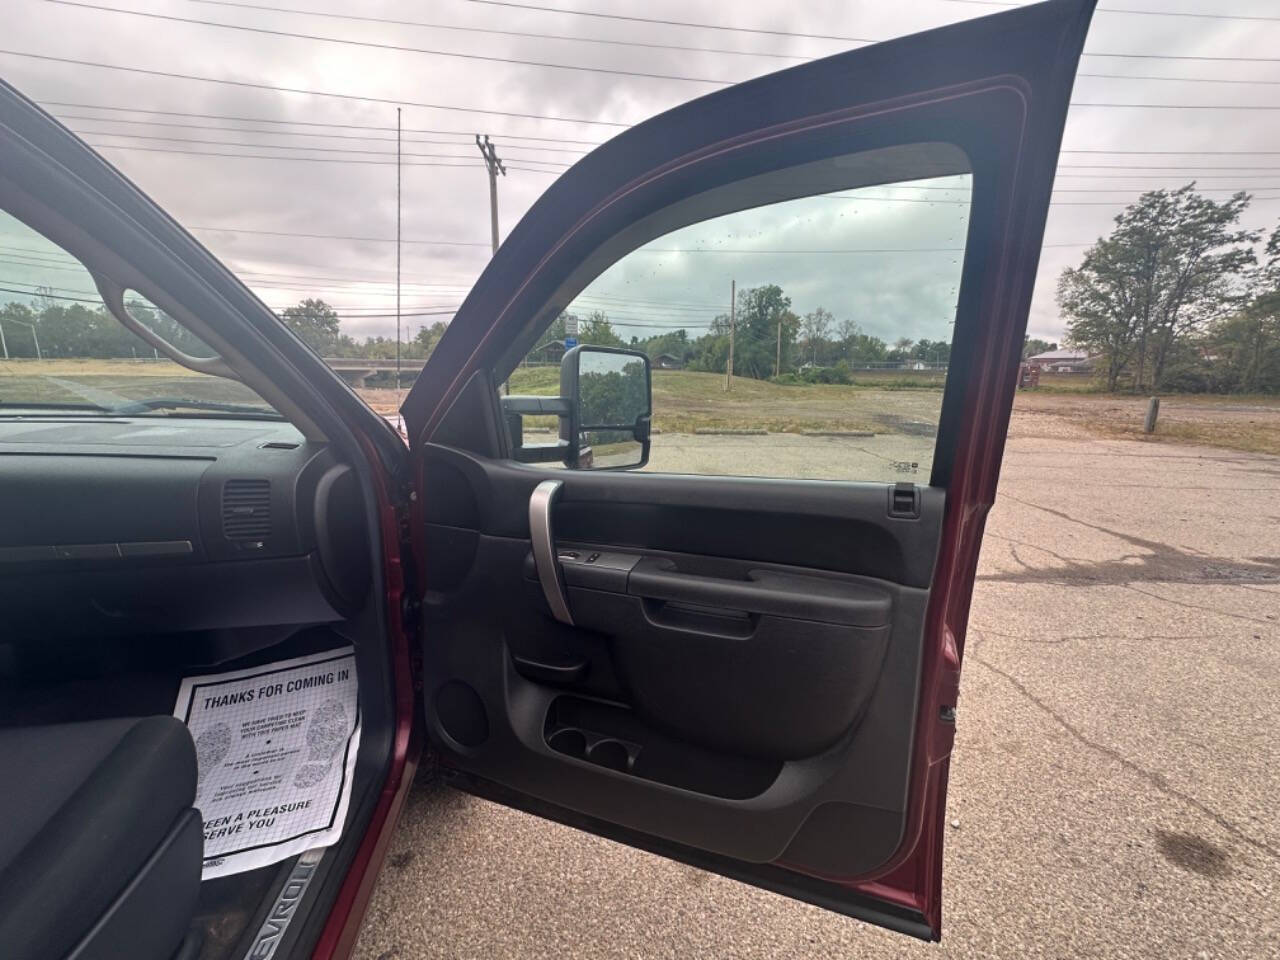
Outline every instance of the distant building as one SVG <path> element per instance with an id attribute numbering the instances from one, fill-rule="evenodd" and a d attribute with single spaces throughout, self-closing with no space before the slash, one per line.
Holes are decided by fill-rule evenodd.
<path id="1" fill-rule="evenodd" d="M 1043 372 L 1074 374 L 1085 374 L 1093 372 L 1093 360 L 1087 351 L 1072 349 L 1060 349 L 1037 354 L 1027 359 L 1024 363 Z"/>
<path id="2" fill-rule="evenodd" d="M 654 368 L 665 370 L 678 370 L 683 369 L 684 365 L 683 361 L 674 355 L 663 353 L 652 358 L 651 363 Z"/>

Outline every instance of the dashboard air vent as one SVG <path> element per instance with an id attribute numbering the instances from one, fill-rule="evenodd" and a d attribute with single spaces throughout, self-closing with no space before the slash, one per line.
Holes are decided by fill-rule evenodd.
<path id="1" fill-rule="evenodd" d="M 265 479 L 230 479 L 224 484 L 222 500 L 222 524 L 224 536 L 230 541 L 260 541 L 269 537 L 271 532 L 270 497 L 270 481 Z"/>

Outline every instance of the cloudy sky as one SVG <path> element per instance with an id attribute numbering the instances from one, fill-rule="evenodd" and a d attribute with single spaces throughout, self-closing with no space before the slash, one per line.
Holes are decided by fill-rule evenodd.
<path id="1" fill-rule="evenodd" d="M 395 106 L 403 108 L 405 308 L 409 333 L 457 305 L 489 257 L 488 189 L 472 135 L 490 134 L 510 171 L 499 186 L 501 234 L 505 235 L 566 165 L 628 125 L 720 86 L 877 40 L 992 12 L 1005 4 L 976 0 L 799 0 L 726 4 L 708 0 L 435 0 L 369 0 L 355 6 L 328 0 L 0 0 L 5 15 L 0 74 L 83 136 L 198 236 L 274 308 L 319 295 L 339 308 L 352 335 L 394 331 Z M 1062 331 L 1053 298 L 1056 278 L 1140 191 L 1195 179 L 1217 199 L 1240 187 L 1258 192 L 1246 225 L 1270 230 L 1280 218 L 1280 11 L 1271 0 L 1104 0 L 1088 40 L 1070 114 L 1031 320 L 1031 334 L 1056 339 Z M 647 281 L 634 254 L 589 291 L 598 307 L 629 297 L 627 334 L 652 332 L 674 315 L 702 323 L 715 303 L 726 303 L 729 277 L 745 285 L 776 277 L 802 312 L 820 304 L 887 339 L 943 335 L 958 266 L 945 250 L 929 258 L 810 257 L 745 250 L 870 245 L 947 247 L 963 228 L 964 203 L 888 203 L 871 197 L 963 200 L 955 179 L 903 189 L 876 188 L 837 205 L 795 200 L 784 210 L 758 211 L 654 241 Z M 701 257 L 670 252 L 719 245 L 730 250 Z M 658 309 L 659 301 L 680 302 L 685 311 Z"/>

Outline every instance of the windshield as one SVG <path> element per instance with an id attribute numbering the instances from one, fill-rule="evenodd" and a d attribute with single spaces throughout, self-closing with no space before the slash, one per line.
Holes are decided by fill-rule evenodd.
<path id="1" fill-rule="evenodd" d="M 278 417 L 274 410 L 252 390 L 237 381 L 196 372 L 172 361 L 124 327 L 108 312 L 87 269 L 78 259 L 4 211 L 0 211 L 0 413 L 30 415 L 68 411 L 136 416 L 199 416 Z M 191 356 L 212 356 L 215 352 L 143 296 L 129 290 L 124 299 L 131 316 Z"/>

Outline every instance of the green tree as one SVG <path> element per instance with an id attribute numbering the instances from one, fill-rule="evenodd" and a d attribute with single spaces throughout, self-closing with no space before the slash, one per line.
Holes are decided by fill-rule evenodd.
<path id="1" fill-rule="evenodd" d="M 882 363 L 886 361 L 888 353 L 888 346 L 882 339 L 863 333 L 857 333 L 852 337 L 847 348 L 847 359 L 852 366 Z"/>
<path id="2" fill-rule="evenodd" d="M 580 344 L 589 344 L 598 346 L 623 347 L 627 344 L 615 333 L 607 315 L 601 311 L 594 311 L 586 319 L 579 322 L 577 338 Z"/>
<path id="3" fill-rule="evenodd" d="M 1250 279 L 1250 296 L 1244 308 L 1214 325 L 1204 351 L 1218 369 L 1216 385 L 1223 389 L 1249 393 L 1280 392 L 1280 225 L 1272 233 L 1266 246 L 1264 264 Z"/>
<path id="4" fill-rule="evenodd" d="M 663 354 L 677 358 L 683 363 L 689 363 L 694 353 L 694 342 L 690 340 L 686 329 L 681 328 L 671 332 L 654 335 L 644 339 L 632 338 L 632 347 L 643 350 L 652 360 Z"/>
<path id="5" fill-rule="evenodd" d="M 442 321 L 437 321 L 429 326 L 421 327 L 415 337 L 415 341 L 420 347 L 419 357 L 429 358 L 442 338 L 448 325 Z"/>
<path id="6" fill-rule="evenodd" d="M 1022 353 L 1022 357 L 1024 360 L 1042 353 L 1059 350 L 1058 343 L 1048 341 L 1041 339 L 1024 336 L 1024 345 Z"/>
<path id="7" fill-rule="evenodd" d="M 1252 245 L 1259 235 L 1236 226 L 1250 199 L 1243 191 L 1220 203 L 1197 194 L 1192 183 L 1177 189 L 1150 191 L 1116 217 L 1114 230 L 1087 251 L 1080 266 L 1063 271 L 1058 283 L 1058 303 L 1067 321 L 1068 342 L 1102 356 L 1106 388 L 1115 391 L 1122 377 L 1130 374 L 1137 389 L 1160 386 L 1169 361 L 1186 341 L 1237 306 L 1240 274 L 1255 261 Z"/>
<path id="8" fill-rule="evenodd" d="M 339 314 L 329 305 L 319 298 L 307 298 L 294 307 L 287 308 L 282 315 L 285 324 L 297 334 L 305 343 L 322 356 L 330 355 L 338 343 L 341 335 Z M 392 355 L 394 355 L 394 341 L 392 341 Z"/>
<path id="9" fill-rule="evenodd" d="M 779 286 L 771 284 L 738 291 L 734 351 L 734 374 L 760 379 L 765 379 L 775 374 L 775 366 L 778 338 L 781 333 L 782 351 L 782 371 L 788 368 L 795 339 L 797 319 L 790 309 L 791 301 Z"/>

